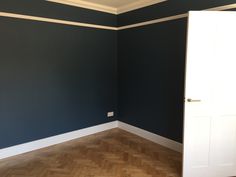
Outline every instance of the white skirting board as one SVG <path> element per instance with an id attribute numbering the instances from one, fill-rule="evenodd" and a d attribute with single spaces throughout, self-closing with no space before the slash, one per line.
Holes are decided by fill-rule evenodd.
<path id="1" fill-rule="evenodd" d="M 36 150 L 54 145 L 75 139 L 90 135 L 97 133 L 115 128 L 119 128 L 139 136 L 156 143 L 178 152 L 182 152 L 182 144 L 158 135 L 147 131 L 119 121 L 114 121 L 112 122 L 103 124 L 91 127 L 78 130 L 58 135 L 26 143 L 6 148 L 2 149 L 0 149 L 0 159 L 2 159 L 21 154 Z"/>
<path id="2" fill-rule="evenodd" d="M 113 121 L 113 122 L 103 124 L 91 127 L 78 130 L 62 134 L 50 137 L 43 139 L 38 140 L 27 143 L 22 144 L 14 146 L 8 148 L 0 149 L 0 159 L 2 159 L 13 156 L 21 154 L 39 149 L 54 145 L 82 137 L 100 132 L 118 127 L 118 123 L 117 121 Z"/>
<path id="3" fill-rule="evenodd" d="M 119 121 L 118 124 L 118 126 L 119 128 L 134 134 L 146 139 L 163 146 L 178 152 L 182 152 L 183 146 L 182 148 L 182 144 L 175 141 L 158 135 L 136 127 Z"/>

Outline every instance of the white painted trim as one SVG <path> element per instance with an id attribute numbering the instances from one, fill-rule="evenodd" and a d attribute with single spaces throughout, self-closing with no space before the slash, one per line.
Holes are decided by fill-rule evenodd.
<path id="1" fill-rule="evenodd" d="M 56 3 L 78 7 L 104 12 L 113 14 L 117 15 L 135 10 L 146 7 L 152 5 L 160 3 L 167 1 L 168 0 L 140 0 L 136 2 L 122 6 L 123 7 L 116 8 L 108 6 L 97 4 L 99 3 L 85 2 L 87 1 L 78 0 L 76 3 L 69 0 L 47 0 L 45 1 Z M 236 4 L 229 4 L 231 5 L 226 5 L 212 8 L 206 9 L 204 10 L 212 10 L 216 11 L 225 10 L 236 8 Z M 165 21 L 168 21 L 169 16 L 164 18 L 168 19 Z M 150 24 L 154 24 L 152 23 L 147 23 Z M 178 16 L 180 15 L 175 15 Z M 174 18 L 177 19 L 179 18 Z M 145 25 L 147 25 L 146 23 Z"/>
<path id="2" fill-rule="evenodd" d="M 163 22 L 168 21 L 174 20 L 182 18 L 188 17 L 188 13 L 184 13 L 186 14 L 175 15 L 175 16 L 166 17 L 158 19 L 148 21 L 134 24 L 124 26 L 120 27 L 118 27 L 118 30 L 122 30 L 132 28 L 143 26 L 154 24 Z"/>
<path id="3" fill-rule="evenodd" d="M 152 5 L 167 1 L 168 0 L 148 0 L 150 1 L 144 0 L 140 0 L 142 1 L 137 1 L 137 2 L 126 5 L 117 9 L 117 14 L 120 14 L 128 12 L 142 8 Z"/>
<path id="4" fill-rule="evenodd" d="M 64 20 L 56 19 L 41 17 L 26 15 L 11 13 L 4 12 L 0 12 L 0 17 L 4 17 L 21 19 L 37 21 L 52 23 L 68 25 L 75 26 L 84 27 L 101 29 L 110 30 L 115 30 L 115 31 L 119 30 L 123 30 L 137 27 L 149 25 L 163 22 L 168 21 L 175 20 L 188 17 L 188 13 L 181 14 L 168 17 L 161 18 L 143 22 L 119 27 L 115 27 L 100 25 L 84 23 L 76 22 L 72 21 L 68 21 Z M 236 3 L 228 5 L 216 7 L 208 9 L 203 10 L 205 11 L 207 10 L 212 11 L 219 11 L 228 10 L 236 8 Z"/>
<path id="5" fill-rule="evenodd" d="M 0 159 L 2 159 L 29 152 L 43 148 L 58 144 L 90 135 L 97 133 L 115 128 L 119 128 L 134 134 L 151 141 L 178 152 L 182 152 L 182 144 L 179 143 L 169 139 L 150 132 L 144 130 L 128 124 L 124 123 L 120 121 L 114 121 L 112 122 L 103 124 L 78 130 L 58 135 L 38 140 L 6 148 L 2 149 L 0 149 Z"/>
<path id="6" fill-rule="evenodd" d="M 15 18 L 20 19 L 29 20 L 45 22 L 60 24 L 67 25 L 83 27 L 94 28 L 100 29 L 113 30 L 117 30 L 117 27 L 113 27 L 107 26 L 99 25 L 84 23 L 77 22 L 71 21 L 62 20 L 49 18 L 41 17 L 26 15 L 11 13 L 4 12 L 0 12 L 0 16 L 3 17 Z"/>
<path id="7" fill-rule="evenodd" d="M 50 137 L 43 139 L 38 140 L 27 143 L 22 144 L 14 146 L 8 148 L 0 149 L 0 159 L 2 159 L 13 156 L 25 153 L 36 150 L 54 145 L 68 141 L 86 136 L 94 134 L 100 132 L 118 127 L 118 121 L 114 121 L 112 122 L 103 124 L 91 127 L 78 130 L 63 134 Z"/>
<path id="8" fill-rule="evenodd" d="M 118 30 L 122 30 L 132 28 L 143 26 L 154 24 L 155 24 L 167 21 L 175 20 L 188 17 L 188 13 L 183 13 L 185 14 L 182 14 L 166 17 L 158 19 L 142 22 L 134 24 L 124 26 L 120 27 L 118 27 Z M 232 4 L 223 6 L 214 7 L 214 8 L 205 9 L 202 11 L 219 11 L 228 10 L 236 8 L 236 3 Z"/>
<path id="9" fill-rule="evenodd" d="M 173 150 L 178 152 L 182 152 L 183 148 L 182 144 L 175 141 L 158 135 L 147 131 L 137 127 L 124 123 L 120 121 L 118 121 L 118 126 L 119 128 L 134 134 L 144 138 L 158 144 Z"/>
<path id="10" fill-rule="evenodd" d="M 232 4 L 230 4 L 228 5 L 215 7 L 207 9 L 204 10 L 206 11 L 219 11 L 228 10 L 236 8 L 236 3 Z"/>
<path id="11" fill-rule="evenodd" d="M 102 5 L 95 3 L 88 2 L 84 1 L 72 2 L 68 0 L 47 0 L 45 1 L 56 3 L 58 3 L 71 6 L 79 7 L 93 10 L 109 13 L 113 14 L 117 14 L 117 8 L 115 8 L 107 6 Z"/>
<path id="12" fill-rule="evenodd" d="M 45 1 L 56 3 L 58 3 L 71 6 L 79 7 L 94 10 L 109 13 L 118 15 L 119 14 L 125 13 L 131 11 L 148 6 L 160 3 L 166 1 L 168 0 L 140 0 L 136 2 L 128 4 L 118 8 L 113 7 L 99 4 L 100 3 L 94 3 L 81 0 L 77 0 L 77 2 L 73 2 L 70 0 L 47 0 Z"/>

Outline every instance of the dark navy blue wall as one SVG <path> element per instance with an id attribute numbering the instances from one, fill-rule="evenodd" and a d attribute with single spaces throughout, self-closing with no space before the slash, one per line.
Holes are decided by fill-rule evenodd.
<path id="1" fill-rule="evenodd" d="M 119 114 L 119 120 L 182 143 L 183 119 L 184 81 L 185 63 L 185 57 L 187 22 L 187 18 L 175 20 L 141 27 L 118 31 L 118 54 L 119 92 L 118 96 Z M 168 16 L 181 14 L 193 9 L 202 9 L 235 3 L 235 0 L 209 1 L 201 1 L 197 0 L 185 1 L 175 1 L 169 0 L 169 1 L 148 7 L 123 14 L 118 16 L 118 22 L 119 26 L 131 24 Z"/>
<path id="2" fill-rule="evenodd" d="M 142 22 L 155 19 L 160 18 L 186 13 L 191 10 L 201 10 L 224 5 L 228 5 L 236 2 L 234 1 L 236 0 L 169 0 L 164 2 L 150 6 L 122 14 L 118 16 L 118 26 L 122 26 L 135 23 Z"/>
<path id="3" fill-rule="evenodd" d="M 117 34 L 115 31 L 78 27 L 10 18 L 0 17 L 0 91 L 0 148 L 3 148 L 75 130 L 115 120 L 105 117 L 108 111 L 117 111 Z M 88 18 L 90 18 L 89 13 L 87 10 Z"/>
<path id="4" fill-rule="evenodd" d="M 144 129 L 175 140 L 181 141 L 182 135 L 182 109 L 184 78 L 185 46 L 186 19 L 180 20 L 147 26 L 120 31 L 119 32 L 119 94 L 119 120 Z"/>
<path id="5" fill-rule="evenodd" d="M 186 19 L 182 19 L 141 27 L 119 31 L 117 37 L 117 32 L 113 31 L 70 26 L 0 17 L 0 85 L 0 148 L 6 147 L 47 137 L 111 121 L 118 118 L 108 119 L 105 114 L 113 109 L 116 113 L 119 107 L 119 119 L 123 121 L 177 141 L 181 142 L 182 138 L 183 85 L 184 81 L 186 26 Z M 31 15 L 89 23 L 113 26 L 129 24 L 181 13 L 193 8 L 206 8 L 230 3 L 234 1 L 199 1 L 177 2 L 171 1 L 123 14 L 118 16 L 118 21 L 115 15 L 52 3 L 41 0 L 35 1 L 3 0 L 0 3 L 0 11 Z M 117 56 L 119 57 L 118 68 L 117 73 Z M 117 91 L 119 98 L 117 105 Z"/>
<path id="6" fill-rule="evenodd" d="M 65 20 L 75 21 L 79 22 L 95 24 L 113 26 L 117 26 L 117 16 L 112 14 L 97 11 L 71 6 L 61 4 L 57 3 L 49 2 L 45 0 L 1 0 L 0 3 L 0 11 L 13 13 L 17 13 L 27 15 L 37 16 Z"/>

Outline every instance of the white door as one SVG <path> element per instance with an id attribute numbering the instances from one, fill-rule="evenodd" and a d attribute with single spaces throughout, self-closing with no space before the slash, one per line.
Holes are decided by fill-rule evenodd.
<path id="1" fill-rule="evenodd" d="M 183 177 L 219 177 L 236 176 L 236 12 L 202 12 L 190 12 L 189 17 L 187 55 L 185 97 L 184 134 L 184 147 L 183 170 Z"/>

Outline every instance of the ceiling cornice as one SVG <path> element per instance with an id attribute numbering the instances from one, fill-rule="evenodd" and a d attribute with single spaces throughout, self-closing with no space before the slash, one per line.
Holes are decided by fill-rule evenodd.
<path id="1" fill-rule="evenodd" d="M 47 0 L 45 1 L 51 2 L 58 3 L 71 6 L 79 7 L 93 10 L 109 13 L 113 14 L 117 14 L 117 10 L 118 9 L 114 8 L 107 6 L 101 5 L 94 3 L 82 1 L 78 1 L 78 3 L 76 3 L 66 0 Z"/>
<path id="2" fill-rule="evenodd" d="M 100 4 L 83 1 L 79 1 L 75 3 L 70 1 L 71 0 L 47 0 L 45 1 L 51 2 L 58 3 L 62 4 L 67 5 L 78 7 L 80 7 L 93 10 L 104 12 L 118 15 L 119 14 L 120 14 L 134 10 L 148 6 L 166 1 L 168 0 L 141 0 L 134 3 L 129 4 L 121 7 L 119 8 L 114 8 L 109 6 L 101 5 Z"/>
<path id="3" fill-rule="evenodd" d="M 117 9 L 117 14 L 120 14 L 128 12 L 134 10 L 138 9 L 152 5 L 157 4 L 168 0 L 152 0 L 146 1 L 148 0 L 141 0 L 143 1 L 138 1 L 134 3 L 129 4 Z"/>

